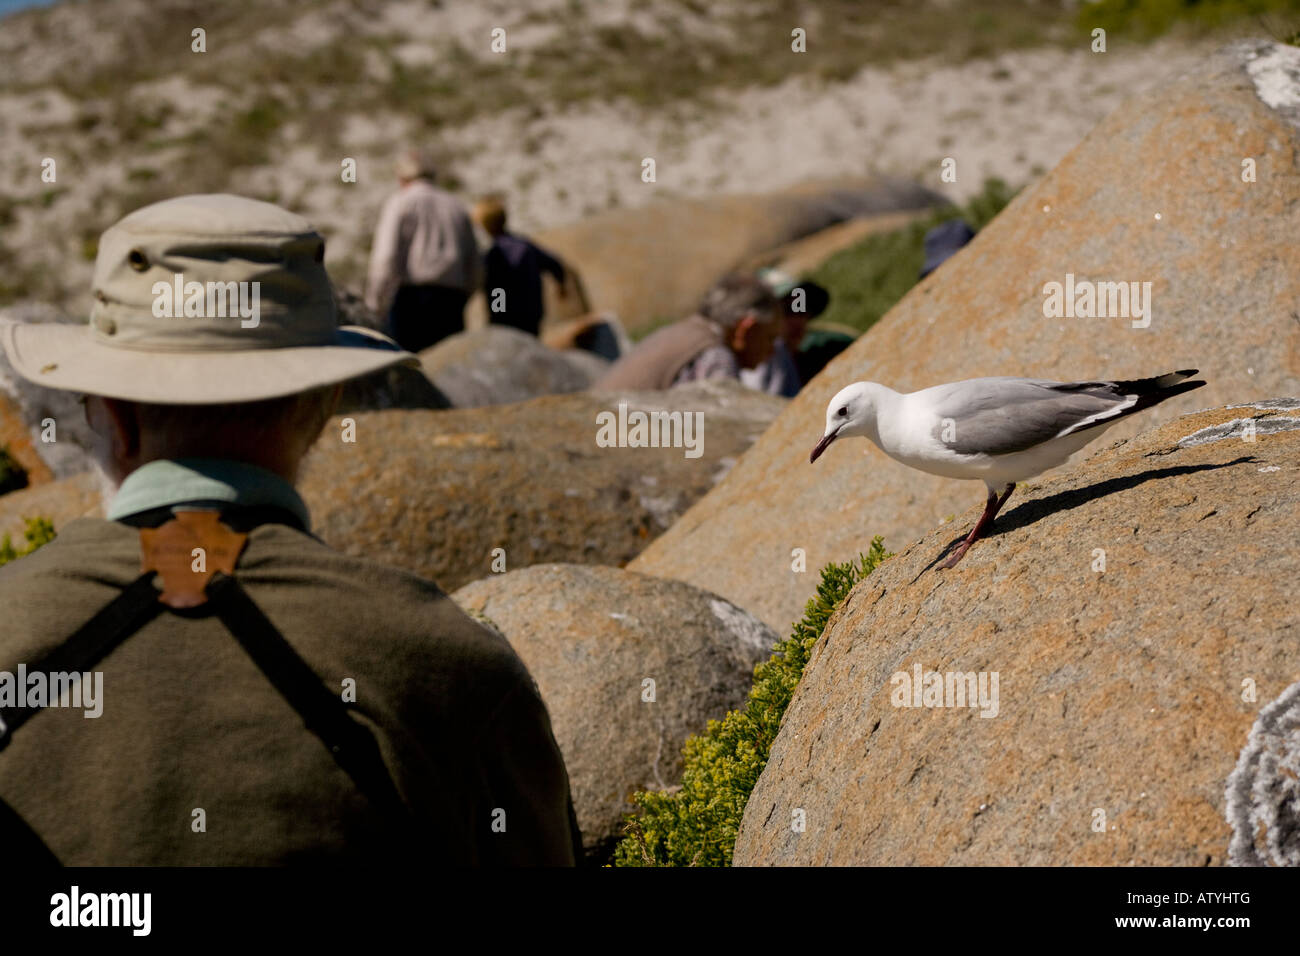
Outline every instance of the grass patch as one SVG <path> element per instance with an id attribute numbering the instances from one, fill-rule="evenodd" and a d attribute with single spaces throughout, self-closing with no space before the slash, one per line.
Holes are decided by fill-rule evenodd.
<path id="1" fill-rule="evenodd" d="M 614 866 L 729 866 L 744 808 L 765 765 L 783 717 L 814 647 L 832 614 L 857 583 L 891 555 L 885 552 L 882 537 L 875 537 L 867 553 L 854 561 L 830 564 L 822 569 L 816 596 L 808 601 L 802 619 L 794 625 L 791 636 L 777 645 L 771 658 L 755 667 L 753 684 L 745 708 L 729 712 L 721 721 L 709 720 L 705 733 L 689 738 L 683 747 L 684 767 L 681 787 L 673 791 L 636 792 L 632 800 L 643 812 L 628 819 L 627 834 L 615 849 Z"/>
<path id="2" fill-rule="evenodd" d="M 42 517 L 25 519 L 24 546 L 20 549 L 13 546 L 10 535 L 6 534 L 0 541 L 0 566 L 29 554 L 45 544 L 53 540 L 56 535 L 52 520 Z"/>
<path id="3" fill-rule="evenodd" d="M 830 304 L 818 320 L 851 327 L 865 332 L 915 285 L 924 262 L 924 235 L 937 224 L 962 217 L 977 233 L 1010 202 L 1016 192 L 999 179 L 986 180 L 982 191 L 963 206 L 944 207 L 898 230 L 870 235 L 857 244 L 834 255 L 805 278 L 819 283 L 830 292 Z"/>
<path id="4" fill-rule="evenodd" d="M 1293 42 L 1300 25 L 1300 0 L 1100 0 L 1080 5 L 1077 15 L 1077 24 L 1082 31 L 1089 33 L 1096 28 L 1105 29 L 1108 34 L 1129 35 L 1148 40 L 1179 27 L 1189 28 L 1191 32 L 1205 33 L 1238 23 L 1253 20 L 1269 25 L 1271 18 L 1279 15 L 1287 24 L 1288 42 Z"/>

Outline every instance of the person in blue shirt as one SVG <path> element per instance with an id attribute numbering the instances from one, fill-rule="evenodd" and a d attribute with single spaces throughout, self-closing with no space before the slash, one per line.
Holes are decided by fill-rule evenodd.
<path id="1" fill-rule="evenodd" d="M 549 272 L 558 283 L 559 297 L 564 298 L 566 270 L 559 260 L 527 239 L 506 230 L 507 213 L 501 199 L 488 196 L 475 205 L 474 218 L 493 240 L 486 254 L 484 288 L 489 319 L 492 324 L 507 325 L 537 336 L 544 314 L 542 272 Z"/>

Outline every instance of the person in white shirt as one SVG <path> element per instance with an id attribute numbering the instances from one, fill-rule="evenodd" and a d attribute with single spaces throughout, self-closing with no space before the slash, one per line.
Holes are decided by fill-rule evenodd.
<path id="1" fill-rule="evenodd" d="M 464 307 L 470 293 L 481 285 L 483 266 L 469 213 L 460 201 L 434 185 L 436 168 L 428 153 L 410 150 L 399 158 L 396 167 L 400 188 L 383 205 L 375 233 L 368 273 L 365 301 L 378 317 L 386 317 L 389 334 L 407 351 L 417 352 L 464 328 Z"/>

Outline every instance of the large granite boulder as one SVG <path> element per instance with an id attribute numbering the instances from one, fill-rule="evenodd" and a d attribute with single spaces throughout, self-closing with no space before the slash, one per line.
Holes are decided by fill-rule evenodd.
<path id="1" fill-rule="evenodd" d="M 1117 439 L 1199 407 L 1227 404 L 1260 394 L 1300 394 L 1300 270 L 1294 249 L 1295 211 L 1300 201 L 1300 140 L 1295 103 L 1300 101 L 1300 48 L 1249 42 L 1228 47 L 1195 70 L 1134 97 L 1108 117 L 1043 180 L 1023 192 L 968 245 L 925 280 L 803 390 L 728 478 L 640 557 L 633 569 L 684 580 L 734 600 L 783 633 L 811 594 L 818 566 L 848 559 L 875 533 L 898 549 L 984 494 L 983 488 L 911 471 L 864 443 L 846 444 L 809 465 L 808 452 L 823 430 L 827 402 L 842 386 L 866 378 L 903 390 L 985 375 L 1025 375 L 1061 379 L 1140 377 L 1188 367 L 1199 368 L 1209 386 L 1121 423 L 1105 434 Z M 1137 318 L 1047 318 L 1047 284 L 1078 280 L 1149 282 L 1152 309 L 1147 327 Z M 793 549 L 803 549 L 809 574 L 791 573 Z"/>
<path id="2" fill-rule="evenodd" d="M 345 384 L 340 404 L 340 412 L 381 410 L 393 408 L 414 408 L 437 409 L 451 407 L 452 403 L 419 369 L 408 366 L 397 366 Z M 348 288 L 335 286 L 334 294 L 339 324 L 359 326 L 387 334 L 387 323 L 371 311 L 360 294 Z"/>
<path id="3" fill-rule="evenodd" d="M 1295 544 L 1300 508 L 1300 400 L 1290 399 L 1195 413 L 1106 449 L 1078 468 L 1012 499 L 993 529 L 952 572 L 936 569 L 935 559 L 977 516 L 971 508 L 952 526 L 928 533 L 861 582 L 829 622 L 807 665 L 743 819 L 733 858 L 738 865 L 1207 865 L 1300 862 L 1298 767 L 1300 763 L 1300 609 L 1295 601 L 1300 562 Z"/>
<path id="4" fill-rule="evenodd" d="M 452 407 L 451 400 L 418 368 L 401 365 L 373 373 L 368 376 L 344 383 L 339 408 L 340 413 L 392 409 L 443 409 Z"/>
<path id="5" fill-rule="evenodd" d="M 546 704 L 569 773 L 576 811 L 590 860 L 605 862 L 621 834 L 625 815 L 635 810 L 627 798 L 637 790 L 666 790 L 678 784 L 682 770 L 681 748 L 687 737 L 702 731 L 708 722 L 743 704 L 751 686 L 753 666 L 770 655 L 778 636 L 739 607 L 687 585 L 612 568 L 563 564 L 546 564 L 485 578 L 463 587 L 452 595 L 472 616 L 484 618 L 503 633 L 531 671 Z"/>
<path id="6" fill-rule="evenodd" d="M 540 396 L 580 391 L 587 388 L 608 368 L 609 362 L 590 352 L 576 349 L 551 349 L 534 336 L 511 327 L 491 325 L 451 336 L 420 353 L 423 372 L 455 408 L 472 408 L 513 403 Z"/>
<path id="7" fill-rule="evenodd" d="M 649 393 L 579 393 L 541 398 L 508 406 L 442 411 L 400 410 L 360 413 L 331 421 L 304 467 L 300 488 L 313 514 L 316 531 L 327 543 L 350 553 L 371 556 L 430 577 L 449 590 L 490 573 L 494 549 L 503 549 L 510 570 L 545 561 L 623 565 L 672 524 L 696 500 L 712 488 L 778 413 L 785 402 L 726 381 Z M 631 411 L 693 411 L 703 414 L 704 436 L 700 457 L 688 457 L 686 448 L 599 446 L 599 415 L 617 416 L 620 402 Z M 355 425 L 355 442 L 342 442 L 348 420 Z"/>
<path id="8" fill-rule="evenodd" d="M 853 218 L 940 206 L 944 198 L 915 184 L 900 180 L 879 179 L 847 182 L 815 183 L 766 194 L 666 200 L 639 207 L 600 214 L 576 223 L 539 233 L 537 241 L 580 266 L 592 307 L 616 313 L 628 329 L 634 332 L 660 320 L 680 318 L 694 311 L 704 293 L 721 275 L 763 252 Z"/>
<path id="9" fill-rule="evenodd" d="M 724 476 L 786 403 L 731 382 L 713 382 L 660 392 L 584 393 L 546 397 L 506 407 L 441 411 L 400 409 L 342 414 L 329 423 L 303 468 L 299 487 L 313 515 L 315 532 L 333 547 L 410 569 L 452 589 L 490 572 L 495 549 L 503 549 L 509 569 L 553 561 L 625 565 Z M 601 447 L 597 415 L 618 416 L 620 403 L 632 412 L 699 412 L 703 417 L 699 458 L 678 447 Z M 0 497 L 0 530 L 21 534 L 24 516 L 54 517 L 56 529 L 76 515 L 100 512 L 98 479 L 90 472 Z"/>

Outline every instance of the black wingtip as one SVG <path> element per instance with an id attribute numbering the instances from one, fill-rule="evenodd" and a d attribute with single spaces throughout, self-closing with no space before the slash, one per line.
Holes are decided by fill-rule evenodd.
<path id="1" fill-rule="evenodd" d="M 1189 382 L 1185 381 L 1200 371 L 1194 368 L 1175 371 L 1151 378 L 1116 384 L 1143 394 L 1154 392 L 1158 393 L 1175 394 L 1205 385 L 1206 381 Z M 1170 392 L 1169 389 L 1176 389 L 1176 392 Z"/>

